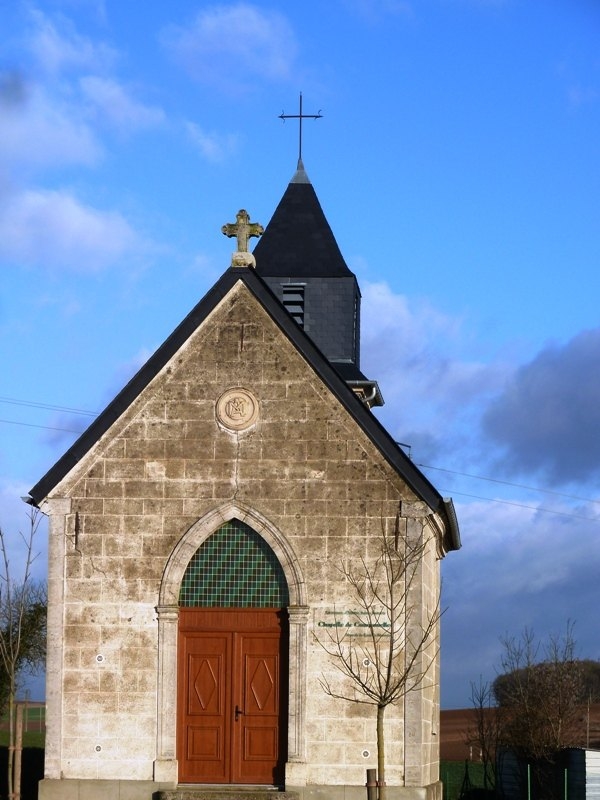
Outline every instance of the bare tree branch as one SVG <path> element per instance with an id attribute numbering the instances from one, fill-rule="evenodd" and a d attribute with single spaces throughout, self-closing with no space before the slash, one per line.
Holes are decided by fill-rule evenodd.
<path id="1" fill-rule="evenodd" d="M 578 719 L 580 715 L 580 707 L 585 698 L 584 672 L 581 664 L 576 657 L 576 646 L 573 634 L 573 624 L 568 622 L 565 634 L 561 636 L 551 635 L 544 646 L 537 641 L 532 630 L 526 629 L 518 640 L 513 637 L 503 639 L 504 653 L 501 664 L 504 673 L 495 681 L 494 688 L 498 702 L 506 710 L 502 733 L 503 742 L 527 758 L 552 758 L 559 749 L 579 744 Z"/>
<path id="2" fill-rule="evenodd" d="M 345 612 L 333 611 L 333 626 L 321 630 L 316 639 L 345 680 L 336 686 L 327 675 L 321 675 L 320 684 L 326 694 L 334 698 L 360 704 L 374 705 L 377 709 L 377 736 L 379 800 L 385 800 L 385 749 L 383 722 L 386 706 L 397 703 L 406 695 L 424 685 L 438 654 L 438 626 L 441 616 L 440 595 L 437 591 L 433 606 L 426 611 L 422 608 L 421 581 L 423 560 L 431 543 L 422 533 L 416 540 L 400 535 L 398 515 L 392 535 L 386 533 L 383 521 L 378 553 L 372 563 L 361 557 L 354 562 L 344 561 L 338 570 L 349 586 L 356 608 Z"/>
<path id="3" fill-rule="evenodd" d="M 34 551 L 35 538 L 41 519 L 41 513 L 35 508 L 29 512 L 29 529 L 27 534 L 19 533 L 23 546 L 23 558 L 20 577 L 16 578 L 9 557 L 9 544 L 6 532 L 0 528 L 0 702 L 8 705 L 9 735 L 8 770 L 8 795 L 10 800 L 20 800 L 20 776 L 15 768 L 16 721 L 15 706 L 19 675 L 25 670 L 34 671 L 42 665 L 45 657 L 46 635 L 46 614 L 47 600 L 45 587 L 32 578 L 32 566 L 37 555 Z"/>
<path id="4" fill-rule="evenodd" d="M 484 789 L 493 789 L 496 784 L 496 754 L 501 735 L 502 725 L 502 709 L 496 704 L 492 684 L 483 681 L 481 677 L 478 684 L 471 683 L 471 702 L 473 710 L 473 722 L 467 731 L 466 738 L 467 744 L 479 748 L 484 774 Z"/>

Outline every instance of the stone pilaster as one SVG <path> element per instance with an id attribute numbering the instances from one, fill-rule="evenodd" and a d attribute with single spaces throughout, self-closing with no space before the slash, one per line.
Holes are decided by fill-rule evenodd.
<path id="1" fill-rule="evenodd" d="M 62 679 L 64 636 L 64 599 L 65 577 L 65 556 L 67 544 L 67 528 L 71 507 L 71 498 L 54 498 L 44 502 L 41 508 L 42 512 L 49 517 L 48 546 L 48 604 L 47 627 L 46 684 L 46 715 L 45 778 L 60 778 L 62 753 L 63 686 Z"/>
<path id="2" fill-rule="evenodd" d="M 158 620 L 158 674 L 157 697 L 157 756 L 154 762 L 154 781 L 159 782 L 172 782 L 176 785 L 178 778 L 178 764 L 176 756 L 176 717 L 177 677 L 176 673 L 177 657 L 177 639 L 179 610 L 178 606 L 158 606 L 157 610 Z"/>

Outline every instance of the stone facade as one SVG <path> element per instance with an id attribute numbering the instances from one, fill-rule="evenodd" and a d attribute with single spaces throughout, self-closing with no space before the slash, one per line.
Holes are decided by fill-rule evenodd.
<path id="1" fill-rule="evenodd" d="M 241 280 L 219 302 L 112 424 L 52 488 L 39 504 L 50 519 L 46 770 L 40 800 L 113 797 L 149 800 L 154 790 L 174 788 L 178 782 L 176 713 L 178 594 L 183 573 L 193 553 L 223 523 L 235 518 L 247 523 L 268 543 L 282 566 L 289 589 L 289 686 L 285 786 L 306 798 L 364 797 L 365 770 L 376 766 L 375 709 L 326 697 L 318 679 L 336 671 L 315 638 L 320 623 L 333 608 L 348 608 L 354 601 L 338 570 L 342 559 L 374 559 L 383 524 L 389 531 L 401 506 L 403 531 L 427 541 L 415 598 L 425 617 L 434 607 L 439 590 L 439 559 L 444 555 L 447 521 L 411 489 L 348 410 L 356 397 L 343 404 Z M 421 657 L 434 660 L 426 685 L 386 711 L 387 780 L 404 797 L 438 797 L 439 670 L 436 641 Z M 230 389 L 243 389 L 256 404 L 251 422 L 231 426 L 216 406 Z"/>

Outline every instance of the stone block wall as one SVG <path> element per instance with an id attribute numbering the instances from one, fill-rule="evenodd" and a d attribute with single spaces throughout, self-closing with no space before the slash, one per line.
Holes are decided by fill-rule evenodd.
<path id="1" fill-rule="evenodd" d="M 288 776 L 297 785 L 364 785 L 365 769 L 376 765 L 374 709 L 326 697 L 318 681 L 332 667 L 314 637 L 315 621 L 334 607 L 347 607 L 353 601 L 338 569 L 341 558 L 371 558 L 382 525 L 392 525 L 400 501 L 413 505 L 417 500 L 347 412 L 243 285 L 238 284 L 110 429 L 55 488 L 44 507 L 50 516 L 48 707 L 47 778 L 53 780 L 172 781 L 173 719 L 176 710 L 171 633 L 159 638 L 159 619 L 167 564 L 183 541 L 197 543 L 210 532 L 206 520 L 228 508 L 247 509 L 277 534 L 294 567 L 292 593 L 299 608 L 298 634 L 290 646 L 299 651 L 290 661 L 295 695 L 290 704 L 290 729 L 294 729 Z M 422 786 L 437 780 L 437 750 L 434 731 L 439 706 L 436 675 L 432 688 L 416 694 L 408 711 L 410 748 L 406 747 L 404 708 L 390 707 L 387 718 L 389 781 Z M 214 416 L 217 400 L 232 387 L 243 387 L 258 400 L 258 420 L 246 431 L 227 430 Z M 422 600 L 429 607 L 439 588 L 437 550 L 431 546 L 423 566 Z M 421 529 L 430 524 L 425 516 L 409 523 Z M 177 613 L 171 597 L 164 618 Z"/>

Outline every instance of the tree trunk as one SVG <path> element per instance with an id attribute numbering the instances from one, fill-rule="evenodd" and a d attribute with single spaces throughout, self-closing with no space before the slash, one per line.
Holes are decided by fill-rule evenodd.
<path id="1" fill-rule="evenodd" d="M 385 706 L 378 705 L 377 710 L 377 751 L 378 773 L 378 794 L 379 800 L 386 800 L 385 765 L 385 750 L 384 723 Z"/>
<path id="2" fill-rule="evenodd" d="M 15 705 L 16 716 L 15 739 L 15 750 L 13 770 L 14 774 L 14 790 L 13 792 L 14 800 L 20 800 L 21 796 L 22 751 L 23 745 L 23 717 L 24 707 L 22 703 L 17 702 Z"/>
<path id="3" fill-rule="evenodd" d="M 15 695 L 14 686 L 11 680 L 11 685 L 9 689 L 9 696 L 8 705 L 9 711 L 8 716 L 9 736 L 8 757 L 7 782 L 8 796 L 9 800 L 15 800 L 14 789 L 14 764 L 15 742 Z"/>

